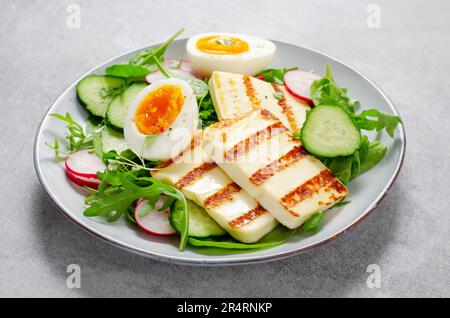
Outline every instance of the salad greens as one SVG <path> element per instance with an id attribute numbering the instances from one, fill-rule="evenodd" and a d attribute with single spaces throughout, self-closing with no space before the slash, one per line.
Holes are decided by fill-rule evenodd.
<path id="1" fill-rule="evenodd" d="M 110 222 L 117 221 L 122 215 L 126 213 L 136 200 L 143 198 L 147 200 L 151 208 L 154 209 L 156 203 L 163 194 L 181 202 L 183 209 L 185 223 L 180 235 L 180 241 L 179 248 L 183 251 L 187 244 L 188 236 L 189 219 L 186 201 L 183 194 L 176 188 L 161 182 L 151 177 L 139 176 L 141 172 L 138 170 L 123 172 L 116 170 L 107 170 L 103 173 L 99 174 L 99 177 L 102 181 L 98 189 L 90 196 L 86 198 L 85 203 L 89 206 L 84 210 L 84 215 L 88 217 L 93 217 L 100 216 L 105 218 Z M 174 200 L 170 200 L 165 204 L 170 204 Z"/>
<path id="2" fill-rule="evenodd" d="M 293 67 L 291 68 L 274 69 L 274 68 L 264 70 L 255 76 L 261 78 L 265 81 L 281 85 L 284 84 L 284 75 L 289 71 L 298 69 L 298 67 Z"/>
<path id="3" fill-rule="evenodd" d="M 201 121 L 202 127 L 203 129 L 218 121 L 218 117 L 214 107 L 210 93 L 206 93 L 208 94 L 204 96 L 204 98 L 199 101 L 199 117 Z"/>
<path id="4" fill-rule="evenodd" d="M 159 62 L 163 60 L 165 52 L 170 44 L 184 31 L 184 27 L 175 33 L 175 34 L 159 47 L 155 49 L 149 49 L 141 51 L 136 54 L 129 60 L 129 64 L 134 65 L 142 66 L 150 69 L 151 70 L 155 70 L 157 66 L 155 64 L 155 60 Z"/>
<path id="5" fill-rule="evenodd" d="M 256 243 L 248 244 L 239 242 L 235 240 L 230 237 L 216 237 L 202 238 L 204 239 L 190 237 L 188 240 L 189 244 L 196 247 L 214 247 L 224 249 L 239 250 L 260 249 L 264 249 L 276 246 L 284 243 L 291 239 L 297 231 L 297 229 L 293 230 L 287 228 L 279 224 L 277 227 Z M 224 251 L 228 254 L 230 252 Z"/>
<path id="6" fill-rule="evenodd" d="M 69 154 L 81 150 L 89 150 L 101 158 L 106 167 L 105 172 L 98 172 L 97 176 L 100 181 L 98 189 L 85 188 L 92 193 L 85 200 L 86 208 L 83 214 L 88 217 L 102 217 L 112 223 L 124 215 L 131 223 L 136 224 L 134 216 L 136 200 L 147 199 L 147 203 L 139 212 L 139 216 L 143 217 L 154 210 L 161 196 L 168 196 L 163 205 L 159 210 L 163 211 L 174 204 L 181 206 L 181 215 L 177 219 L 177 231 L 180 235 L 179 249 L 184 250 L 187 244 L 208 253 L 219 254 L 236 253 L 242 251 L 265 249 L 285 243 L 298 233 L 315 233 L 319 228 L 324 218 L 322 210 L 315 213 L 299 228 L 292 230 L 280 225 L 257 242 L 252 244 L 247 244 L 236 241 L 230 235 L 201 238 L 189 236 L 189 216 L 188 203 L 182 192 L 175 187 L 161 182 L 151 176 L 151 171 L 162 162 L 145 160 L 131 150 L 120 151 L 112 150 L 105 150 L 101 131 L 113 125 L 108 120 L 92 117 L 87 121 L 86 130 L 68 114 L 51 114 L 51 116 L 65 123 L 68 132 L 66 138 Z M 184 79 L 192 88 L 198 100 L 199 116 L 203 129 L 218 121 L 218 117 L 213 104 L 207 81 L 193 77 L 183 76 L 173 70 L 181 67 L 181 61 L 173 60 L 168 70 L 164 65 L 164 55 L 168 47 L 185 29 L 181 29 L 159 47 L 138 52 L 125 64 L 110 65 L 104 72 L 120 83 L 110 88 L 102 88 L 100 98 L 112 98 L 123 94 L 130 85 L 136 82 L 143 82 L 148 74 L 159 71 L 165 76 Z M 399 117 L 371 109 L 357 113 L 360 102 L 350 99 L 347 89 L 339 86 L 333 79 L 329 64 L 324 77 L 314 82 L 311 87 L 311 97 L 315 106 L 326 105 L 338 106 L 350 115 L 349 123 L 359 130 L 378 131 L 384 130 L 392 137 L 398 124 L 403 122 Z M 357 150 L 349 156 L 330 158 L 318 158 L 346 185 L 358 175 L 371 169 L 383 159 L 388 148 L 377 140 L 371 142 L 367 136 L 363 135 L 358 149 L 358 138 L 355 143 L 355 147 L 345 154 Z M 283 85 L 285 72 L 298 69 L 298 67 L 277 69 L 267 69 L 255 75 L 268 82 Z M 55 137 L 53 145 L 47 144 L 59 156 L 66 152 L 61 149 L 58 139 Z M 274 97 L 280 101 L 283 97 L 282 93 L 274 93 Z M 334 206 L 340 206 L 350 203 L 342 200 Z M 146 141 L 151 142 L 156 135 L 150 135 Z M 293 133 L 294 137 L 300 138 L 300 133 Z"/>
<path id="7" fill-rule="evenodd" d="M 105 74 L 107 75 L 126 78 L 138 78 L 143 77 L 149 74 L 150 73 L 149 69 L 141 66 L 135 65 L 122 64 L 118 64 L 116 65 L 112 65 L 107 68 L 106 67 Z"/>
<path id="8" fill-rule="evenodd" d="M 46 143 L 47 146 L 55 151 L 56 156 L 59 157 L 63 153 L 65 154 L 70 153 L 68 154 L 84 149 L 93 149 L 93 140 L 92 135 L 87 135 L 84 131 L 83 127 L 72 119 L 71 115 L 67 112 L 65 115 L 54 113 L 49 115 L 66 123 L 66 128 L 68 132 L 66 136 L 66 140 L 68 141 L 69 147 L 68 151 L 62 151 L 60 147 L 58 139 L 55 136 L 53 145 Z"/>
<path id="9" fill-rule="evenodd" d="M 356 127 L 361 130 L 373 130 L 380 131 L 384 129 L 393 138 L 394 131 L 398 124 L 403 122 L 399 117 L 381 112 L 375 109 L 365 110 L 358 114 L 355 112 L 360 105 L 358 101 L 353 100 L 348 96 L 346 88 L 342 88 L 336 84 L 332 76 L 330 64 L 326 70 L 326 75 L 320 80 L 314 82 L 311 87 L 311 96 L 315 106 L 324 105 L 334 105 L 339 106 L 347 112 L 351 117 Z M 357 176 L 371 169 L 383 159 L 387 151 L 387 147 L 378 141 L 369 141 L 368 136 L 362 136 L 359 149 L 351 155 L 345 157 L 329 158 L 320 158 L 325 165 L 332 170 L 335 175 L 346 185 Z M 300 138 L 299 133 L 293 136 Z"/>
<path id="10" fill-rule="evenodd" d="M 302 228 L 302 231 L 305 233 L 312 233 L 317 232 L 321 223 L 323 219 L 323 213 L 324 212 L 320 211 L 312 215 L 311 216 L 304 224 Z"/>
<path id="11" fill-rule="evenodd" d="M 193 246 L 201 249 L 201 251 L 210 254 L 220 255 L 225 254 L 236 253 L 247 250 L 258 250 L 270 248 L 280 245 L 288 241 L 298 233 L 308 234 L 317 232 L 323 219 L 323 212 L 317 212 L 310 217 L 304 224 L 303 226 L 297 229 L 289 229 L 280 224 L 273 230 L 257 242 L 249 244 L 238 242 L 229 236 L 221 237 L 195 238 L 191 237 L 188 239 L 188 243 Z"/>

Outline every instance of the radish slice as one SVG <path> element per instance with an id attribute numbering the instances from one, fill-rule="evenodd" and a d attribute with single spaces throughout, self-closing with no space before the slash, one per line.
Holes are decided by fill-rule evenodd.
<path id="1" fill-rule="evenodd" d="M 309 104 L 313 105 L 313 102 L 311 98 L 310 91 L 311 86 L 314 81 L 322 78 L 320 76 L 311 72 L 307 72 L 298 70 L 293 70 L 285 73 L 284 80 L 287 91 L 295 97 L 299 99 L 309 103 Z"/>
<path id="2" fill-rule="evenodd" d="M 144 199 L 139 199 L 137 202 L 136 207 L 134 212 L 134 216 L 137 224 L 142 230 L 149 234 L 157 236 L 168 236 L 176 234 L 175 230 L 171 227 L 169 220 L 169 209 L 161 211 L 157 210 L 162 204 L 163 201 L 160 199 L 156 205 L 155 209 L 143 217 L 139 216 L 139 212 L 144 208 L 148 201 Z"/>
<path id="3" fill-rule="evenodd" d="M 66 169 L 66 174 L 69 179 L 74 183 L 79 186 L 84 187 L 86 186 L 87 187 L 95 189 L 98 189 L 99 183 L 100 185 L 100 180 L 95 178 L 90 178 L 80 177 L 73 174 L 67 170 Z"/>
<path id="4" fill-rule="evenodd" d="M 157 71 L 151 73 L 146 76 L 146 81 L 150 84 L 162 79 L 166 79 L 167 78 L 161 71 L 157 70 Z M 195 76 L 191 73 L 184 71 L 180 69 L 169 69 L 168 71 L 176 77 L 182 78 L 195 78 Z"/>
<path id="5" fill-rule="evenodd" d="M 94 154 L 91 153 L 87 150 L 83 150 L 76 152 L 69 155 L 65 162 L 65 166 L 67 171 L 73 175 L 78 177 L 89 178 L 97 178 L 97 172 L 102 172 L 105 170 L 105 166 L 102 160 Z"/>

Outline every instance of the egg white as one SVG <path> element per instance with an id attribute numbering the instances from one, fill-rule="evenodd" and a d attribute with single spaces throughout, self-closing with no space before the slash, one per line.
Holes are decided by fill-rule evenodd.
<path id="1" fill-rule="evenodd" d="M 198 128 L 198 115 L 199 117 L 197 102 L 193 90 L 184 80 L 172 78 L 167 79 L 162 79 L 157 81 L 143 89 L 135 98 L 132 102 L 125 118 L 124 133 L 125 140 L 130 149 L 144 158 L 150 160 L 167 160 L 176 156 L 189 145 L 195 132 Z M 135 113 L 144 98 L 150 93 L 162 86 L 167 84 L 181 86 L 184 98 L 184 103 L 180 112 L 172 124 L 161 133 L 155 136 L 149 137 L 141 132 L 138 128 L 135 122 Z"/>
<path id="2" fill-rule="evenodd" d="M 187 54 L 193 68 L 196 72 L 204 76 L 210 76 L 213 71 L 220 71 L 251 75 L 255 75 L 265 69 L 272 61 L 275 55 L 276 47 L 274 43 L 268 40 L 253 36 L 232 33 L 214 32 L 209 33 L 196 34 L 188 39 L 186 47 Z M 237 54 L 222 54 L 224 55 L 206 53 L 197 49 L 197 42 L 202 38 L 216 35 L 227 36 L 238 38 L 248 43 L 249 51 Z"/>

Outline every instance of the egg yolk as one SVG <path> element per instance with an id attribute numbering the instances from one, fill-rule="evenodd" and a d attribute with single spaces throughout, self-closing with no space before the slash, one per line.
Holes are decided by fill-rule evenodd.
<path id="1" fill-rule="evenodd" d="M 134 118 L 136 125 L 140 132 L 146 135 L 152 135 L 161 133 L 170 126 L 179 114 L 184 104 L 184 98 L 182 88 L 177 85 L 172 85 L 166 84 L 156 89 L 147 95 L 142 101 L 136 110 Z"/>
<path id="2" fill-rule="evenodd" d="M 234 37 L 218 35 L 216 36 L 211 36 L 202 38 L 197 41 L 197 49 L 205 53 L 221 55 L 236 54 L 243 53 L 249 51 L 249 47 L 248 43 L 238 38 Z"/>

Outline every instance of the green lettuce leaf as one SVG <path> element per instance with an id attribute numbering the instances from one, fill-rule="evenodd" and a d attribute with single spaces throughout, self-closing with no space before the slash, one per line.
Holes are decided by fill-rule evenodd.
<path id="1" fill-rule="evenodd" d="M 383 144 L 378 141 L 375 141 L 370 143 L 366 152 L 362 154 L 361 163 L 359 171 L 359 175 L 371 169 L 375 166 L 385 157 L 387 150 L 387 146 Z"/>

